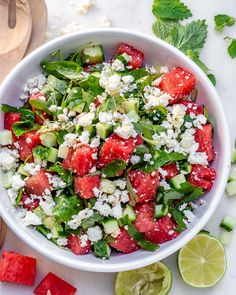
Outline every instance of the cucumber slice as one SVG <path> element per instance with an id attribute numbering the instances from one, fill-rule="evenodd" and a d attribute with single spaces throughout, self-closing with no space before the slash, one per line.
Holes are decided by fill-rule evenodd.
<path id="1" fill-rule="evenodd" d="M 60 145 L 58 151 L 58 157 L 64 159 L 67 157 L 69 151 L 69 147 L 68 147 L 64 145 Z"/>
<path id="2" fill-rule="evenodd" d="M 219 240 L 220 240 L 223 245 L 229 245 L 231 241 L 232 237 L 232 232 L 230 232 L 223 230 L 220 234 Z"/>
<path id="3" fill-rule="evenodd" d="M 229 181 L 231 182 L 227 183 L 226 188 L 226 193 L 229 195 L 227 196 L 232 196 L 236 195 L 236 181 Z"/>
<path id="4" fill-rule="evenodd" d="M 236 149 L 235 147 L 232 151 L 231 157 L 231 161 L 233 164 L 236 163 Z"/>
<path id="5" fill-rule="evenodd" d="M 99 258 L 105 259 L 109 259 L 109 258 L 111 254 L 111 249 L 108 244 L 105 240 L 101 240 L 99 241 L 94 243 L 94 255 Z"/>
<path id="6" fill-rule="evenodd" d="M 55 222 L 54 225 L 51 230 L 52 238 L 55 239 L 61 237 L 60 231 L 61 233 L 63 230 L 63 228 L 61 224 Z"/>
<path id="7" fill-rule="evenodd" d="M 90 135 L 93 135 L 95 133 L 95 129 L 94 126 L 91 125 L 86 127 L 83 129 L 88 131 Z"/>
<path id="8" fill-rule="evenodd" d="M 81 102 L 77 104 L 78 105 L 73 106 L 72 110 L 78 113 L 82 113 L 85 106 L 85 102 Z"/>
<path id="9" fill-rule="evenodd" d="M 158 204 L 160 205 L 155 205 L 155 218 L 159 218 L 167 215 L 169 210 L 168 206 L 162 205 L 164 204 Z"/>
<path id="10" fill-rule="evenodd" d="M 137 100 L 133 99 L 131 99 L 124 101 L 122 104 L 123 110 L 124 108 L 125 113 L 130 113 L 128 112 L 134 111 L 136 114 L 138 111 L 138 104 Z"/>
<path id="11" fill-rule="evenodd" d="M 112 194 L 114 193 L 116 189 L 116 185 L 111 181 L 107 179 L 102 179 L 101 182 L 100 187 L 99 189 L 103 192 L 107 194 Z"/>
<path id="12" fill-rule="evenodd" d="M 45 213 L 41 207 L 39 205 L 37 208 L 33 210 L 34 213 L 42 220 L 43 220 L 47 217 Z"/>
<path id="13" fill-rule="evenodd" d="M 136 214 L 132 206 L 128 205 L 127 205 L 123 213 L 123 218 L 127 215 L 130 222 L 134 222 L 136 219 Z"/>
<path id="14" fill-rule="evenodd" d="M 104 232 L 105 230 L 106 234 L 109 234 L 119 231 L 119 228 L 117 220 L 113 218 L 106 218 L 102 223 L 102 224 L 104 228 Z"/>
<path id="15" fill-rule="evenodd" d="M 0 131 L 0 145 L 9 145 L 13 143 L 13 141 L 12 132 L 8 130 L 4 130 Z"/>
<path id="16" fill-rule="evenodd" d="M 102 63 L 104 60 L 104 56 L 103 49 L 101 45 L 92 45 L 94 46 L 89 46 L 83 49 L 81 53 L 81 59 L 83 63 L 83 64 L 88 65 L 99 63 Z"/>
<path id="17" fill-rule="evenodd" d="M 50 147 L 57 146 L 57 140 L 56 135 L 52 132 L 46 132 L 40 135 L 40 139 L 42 144 L 43 145 L 47 147 Z"/>
<path id="18" fill-rule="evenodd" d="M 12 178 L 14 174 L 14 171 L 10 170 L 6 172 L 3 172 L 2 175 L 2 181 L 3 187 L 7 189 L 12 187 Z"/>
<path id="19" fill-rule="evenodd" d="M 187 181 L 186 180 L 186 179 L 184 175 L 183 174 L 179 174 L 170 179 L 170 181 L 175 189 L 181 189 L 181 184 Z"/>
<path id="20" fill-rule="evenodd" d="M 96 131 L 97 135 L 102 139 L 105 139 L 111 134 L 112 130 L 112 126 L 105 123 L 100 123 L 100 122 L 96 124 Z"/>
<path id="21" fill-rule="evenodd" d="M 236 224 L 236 218 L 232 216 L 228 215 L 225 215 L 221 222 L 220 227 L 225 229 L 225 230 L 229 231 L 229 232 L 233 230 Z"/>
<path id="22" fill-rule="evenodd" d="M 24 164 L 20 164 L 20 165 L 17 170 L 17 172 L 21 174 L 22 175 L 26 176 L 30 176 L 30 174 L 26 171 L 24 169 L 25 164 L 24 166 Z"/>
<path id="23" fill-rule="evenodd" d="M 54 226 L 55 224 L 55 218 L 52 216 L 48 216 L 50 217 L 46 217 L 43 221 L 43 225 L 47 228 L 51 230 Z"/>
<path id="24" fill-rule="evenodd" d="M 42 160 L 38 154 L 34 152 L 36 151 L 33 150 L 33 154 L 34 162 L 35 164 L 40 165 L 42 164 Z"/>
<path id="25" fill-rule="evenodd" d="M 234 167 L 231 172 L 229 178 L 230 182 L 232 180 L 236 180 L 236 168 Z"/>
<path id="26" fill-rule="evenodd" d="M 51 147 L 49 150 L 48 156 L 47 159 L 49 162 L 54 163 L 57 161 L 58 155 L 58 150 L 55 148 Z"/>

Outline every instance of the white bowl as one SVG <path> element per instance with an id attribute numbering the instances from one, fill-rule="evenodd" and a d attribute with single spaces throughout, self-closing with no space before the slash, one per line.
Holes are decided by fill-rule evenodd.
<path id="1" fill-rule="evenodd" d="M 203 197 L 206 201 L 205 205 L 199 207 L 196 211 L 196 218 L 186 231 L 182 233 L 179 237 L 162 245 L 157 251 L 151 252 L 140 250 L 130 254 L 113 254 L 108 262 L 95 258 L 92 253 L 84 256 L 76 256 L 72 252 L 61 249 L 49 241 L 37 232 L 24 226 L 21 220 L 14 212 L 13 207 L 10 202 L 5 189 L 0 185 L 0 192 L 1 196 L 0 207 L 0 213 L 7 224 L 15 233 L 21 239 L 33 248 L 54 261 L 73 268 L 89 271 L 104 272 L 114 272 L 128 270 L 138 268 L 158 261 L 168 256 L 176 251 L 184 245 L 202 229 L 214 212 L 221 199 L 227 181 L 230 164 L 230 144 L 229 129 L 222 104 L 216 91 L 212 84 L 198 66 L 178 50 L 167 43 L 155 37 L 148 36 L 137 32 L 123 29 L 101 29 L 79 33 L 76 33 L 59 38 L 49 42 L 32 53 L 18 64 L 1 85 L 0 90 L 0 96 L 1 102 L 16 105 L 20 104 L 19 97 L 27 80 L 41 72 L 40 62 L 56 49 L 62 49 L 63 53 L 67 54 L 78 49 L 80 45 L 90 42 L 92 42 L 104 45 L 106 56 L 110 56 L 115 50 L 120 42 L 125 42 L 132 45 L 142 51 L 145 55 L 145 64 L 153 65 L 157 64 L 171 66 L 181 66 L 187 69 L 194 74 L 197 80 L 197 87 L 199 91 L 198 99 L 198 103 L 206 104 L 214 126 L 214 145 L 217 155 L 213 165 L 217 172 L 217 177 L 212 190 Z M 3 128 L 3 114 L 1 114 L 0 127 Z"/>

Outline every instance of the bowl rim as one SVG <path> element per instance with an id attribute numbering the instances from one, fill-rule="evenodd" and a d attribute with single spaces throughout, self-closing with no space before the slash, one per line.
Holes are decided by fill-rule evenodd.
<path id="1" fill-rule="evenodd" d="M 52 251 L 47 251 L 47 248 L 40 245 L 35 242 L 34 238 L 18 230 L 17 224 L 13 221 L 1 201 L 0 204 L 0 215 L 12 231 L 23 241 L 35 250 L 50 259 L 65 266 L 80 270 L 95 272 L 113 272 L 124 271 L 139 268 L 164 259 L 178 250 L 194 237 L 207 223 L 217 207 L 223 194 L 228 177 L 230 166 L 231 153 L 230 148 L 231 145 L 229 129 L 225 113 L 219 96 L 215 88 L 202 70 L 190 59 L 186 55 L 176 48 L 168 43 L 156 37 L 133 30 L 121 28 L 104 28 L 102 29 L 95 29 L 72 33 L 52 40 L 46 43 L 31 53 L 26 57 L 9 73 L 0 86 L 0 94 L 5 91 L 16 70 L 23 68 L 25 63 L 34 58 L 40 51 L 44 50 L 46 51 L 53 47 L 57 46 L 61 43 L 65 43 L 80 37 L 81 36 L 98 34 L 115 33 L 123 34 L 141 38 L 148 41 L 157 43 L 161 46 L 187 63 L 198 75 L 200 81 L 204 81 L 211 96 L 213 96 L 218 108 L 222 110 L 220 114 L 222 132 L 223 152 L 221 162 L 224 163 L 224 169 L 221 179 L 217 179 L 218 189 L 214 197 L 216 202 L 211 202 L 210 206 L 203 215 L 191 229 L 188 234 L 181 237 L 181 239 L 176 239 L 176 242 L 170 245 L 166 249 L 162 249 L 162 252 L 150 252 L 149 256 L 142 258 L 138 258 L 131 262 L 124 262 L 113 264 L 95 264 L 92 262 L 80 261 L 58 255 Z"/>

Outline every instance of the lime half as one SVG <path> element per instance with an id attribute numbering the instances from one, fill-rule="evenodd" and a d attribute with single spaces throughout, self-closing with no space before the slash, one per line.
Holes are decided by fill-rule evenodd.
<path id="1" fill-rule="evenodd" d="M 209 235 L 203 234 L 199 234 L 194 238 L 179 251 L 178 260 L 178 264 L 179 270 L 183 280 L 188 284 L 194 287 L 203 288 L 211 287 L 218 283 L 224 275 L 226 268 L 226 258 L 224 248 L 219 240 Z"/>
<path id="2" fill-rule="evenodd" d="M 172 281 L 172 276 L 171 272 L 167 267 L 167 266 L 160 262 L 153 264 L 146 267 L 134 270 L 123 272 L 118 273 L 116 280 L 115 287 L 115 294 L 118 295 L 167 295 L 171 289 Z"/>

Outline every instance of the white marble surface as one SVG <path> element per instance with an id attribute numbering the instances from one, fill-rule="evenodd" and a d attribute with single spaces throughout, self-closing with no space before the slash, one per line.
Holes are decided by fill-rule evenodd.
<path id="1" fill-rule="evenodd" d="M 215 33 L 213 29 L 213 18 L 215 14 L 222 13 L 227 13 L 236 17 L 236 0 L 226 0 L 222 1 L 214 0 L 187 0 L 185 1 L 191 9 L 195 18 L 206 18 L 209 25 L 209 34 L 207 43 L 202 53 L 202 58 L 212 70 L 217 79 L 217 89 L 221 97 L 228 118 L 232 136 L 232 142 L 236 135 L 236 85 L 235 81 L 236 65 L 236 59 L 232 60 L 227 53 L 227 45 L 223 38 L 226 34 L 236 37 L 236 26 L 231 28 L 227 28 L 224 33 Z M 152 0 L 94 0 L 95 6 L 87 15 L 83 16 L 76 13 L 76 9 L 84 0 L 76 0 L 72 1 L 62 0 L 47 0 L 49 11 L 49 20 L 48 31 L 52 32 L 52 36 L 56 36 L 61 28 L 73 21 L 83 24 L 92 28 L 98 26 L 99 21 L 105 13 L 111 21 L 113 26 L 133 29 L 144 32 L 148 34 L 152 34 L 151 28 L 154 18 L 151 12 Z M 48 260 L 31 249 L 17 238 L 14 234 L 9 231 L 8 232 L 3 249 L 18 251 L 25 254 L 34 256 L 38 259 L 37 278 L 37 284 L 48 271 L 54 272 L 77 287 L 79 295 L 114 295 L 113 289 L 115 274 L 102 274 L 77 271 L 64 267 Z M 192 288 L 188 286 L 181 280 L 176 267 L 176 253 L 164 261 L 173 271 L 173 285 L 171 295 L 196 295 L 200 294 L 205 295 L 232 295 L 236 294 L 235 288 L 236 272 L 236 233 L 231 243 L 226 249 L 228 260 L 228 268 L 224 279 L 214 288 L 201 290 Z M 221 219 L 226 213 L 230 213 L 236 216 L 236 198 L 229 198 L 224 196 L 220 205 L 206 228 L 216 235 L 219 233 L 218 225 Z M 11 295 L 15 294 L 24 295 L 32 294 L 32 288 L 18 286 L 0 283 L 0 295 Z"/>

